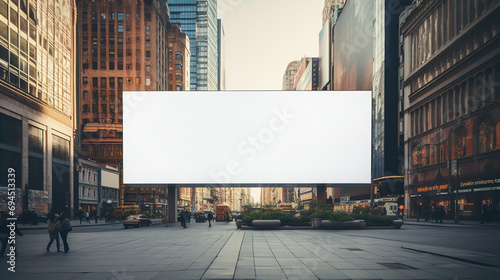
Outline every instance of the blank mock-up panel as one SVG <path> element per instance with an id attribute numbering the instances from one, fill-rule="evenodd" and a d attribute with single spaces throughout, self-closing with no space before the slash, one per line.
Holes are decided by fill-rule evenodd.
<path id="1" fill-rule="evenodd" d="M 335 184 L 362 184 L 371 182 L 371 91 L 253 91 L 187 92 L 123 92 L 123 178 L 125 184 Z"/>

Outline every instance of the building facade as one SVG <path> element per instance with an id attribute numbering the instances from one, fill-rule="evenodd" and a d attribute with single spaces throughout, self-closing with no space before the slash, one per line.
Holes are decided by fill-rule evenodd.
<path id="1" fill-rule="evenodd" d="M 310 60 L 304 59 L 303 62 L 306 61 L 307 64 L 304 70 L 299 77 L 299 75 L 296 76 L 296 85 L 295 90 L 318 90 L 318 84 L 319 80 L 318 75 L 319 58 L 310 58 Z"/>
<path id="2" fill-rule="evenodd" d="M 118 168 L 120 175 L 120 183 L 122 184 L 122 135 L 123 131 L 122 118 L 123 108 L 122 91 L 143 91 L 168 90 L 168 52 L 167 35 L 168 10 L 164 1 L 136 1 L 132 0 L 100 1 L 83 0 L 78 2 L 78 47 L 80 62 L 78 69 L 79 90 L 78 95 L 78 137 L 81 144 L 79 151 L 81 157 L 89 158 L 98 162 Z M 138 189 L 122 186 L 121 204 L 139 204 L 146 211 L 154 212 L 157 200 L 165 199 L 165 189 L 142 188 Z"/>
<path id="3" fill-rule="evenodd" d="M 219 91 L 224 90 L 226 90 L 226 80 L 225 53 L 225 33 L 221 18 L 217 20 L 218 26 L 218 89 Z"/>
<path id="4" fill-rule="evenodd" d="M 15 174 L 15 188 L 22 191 L 23 199 L 19 201 L 23 212 L 28 210 L 28 205 L 38 200 L 42 205 L 33 211 L 48 211 L 72 213 L 73 203 L 73 148 L 74 144 L 73 129 L 75 125 L 75 75 L 76 69 L 75 50 L 76 3 L 70 0 L 32 1 L 23 0 L 17 1 L 0 0 L 0 164 L 1 186 L 8 186 L 8 174 Z"/>
<path id="5" fill-rule="evenodd" d="M 189 39 L 186 34 L 182 32 L 180 24 L 168 22 L 168 43 L 169 49 L 168 48 L 169 69 L 169 84 L 168 91 L 186 91 L 190 90 L 190 48 Z"/>
<path id="6" fill-rule="evenodd" d="M 295 77 L 297 73 L 300 63 L 300 61 L 293 61 L 288 64 L 284 74 L 283 77 L 283 83 L 282 90 L 287 91 L 294 90 L 295 82 Z"/>
<path id="7" fill-rule="evenodd" d="M 186 33 L 190 40 L 191 54 L 190 70 L 191 86 L 191 90 L 218 90 L 218 56 L 217 39 L 218 35 L 217 20 L 217 0 L 169 0 L 168 3 L 172 22 L 176 22 L 181 24 L 182 30 Z"/>
<path id="8" fill-rule="evenodd" d="M 405 190 L 408 198 L 406 207 L 410 216 L 423 217 L 434 208 L 444 208 L 448 218 L 461 219 L 479 219 L 485 210 L 498 218 L 498 211 L 500 192 L 500 144 L 498 140 L 500 135 L 500 47 L 500 24 L 498 20 L 500 13 L 500 3 L 496 1 L 465 1 L 435 0 L 418 3 L 414 10 L 405 18 L 401 28 L 404 50 L 404 77 L 405 127 L 405 159 L 406 163 Z"/>

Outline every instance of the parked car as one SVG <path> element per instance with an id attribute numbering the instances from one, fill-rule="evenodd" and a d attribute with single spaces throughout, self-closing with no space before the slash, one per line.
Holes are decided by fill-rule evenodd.
<path id="1" fill-rule="evenodd" d="M 151 221 L 147 216 L 143 214 L 138 214 L 140 215 L 131 215 L 127 217 L 126 218 L 123 223 L 124 228 L 132 227 L 136 227 L 151 226 L 152 222 Z"/>

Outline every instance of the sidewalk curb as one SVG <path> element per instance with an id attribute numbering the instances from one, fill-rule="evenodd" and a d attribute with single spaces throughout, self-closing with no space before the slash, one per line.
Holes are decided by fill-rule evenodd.
<path id="1" fill-rule="evenodd" d="M 109 225 L 120 224 L 123 222 L 113 222 L 115 223 L 110 223 L 86 224 L 79 224 L 75 226 L 72 227 L 74 228 L 84 227 L 97 226 L 102 226 Z M 18 228 L 21 230 L 32 230 L 47 229 L 47 227 L 46 225 L 42 227 L 23 227 L 19 226 Z"/>
<path id="2" fill-rule="evenodd" d="M 491 224 L 487 225 L 481 224 L 476 224 L 450 223 L 434 223 L 422 222 L 410 221 L 404 220 L 405 224 L 410 225 L 416 225 L 425 226 L 438 227 L 457 226 L 461 227 L 463 226 L 478 227 L 489 228 L 487 227 L 494 228 L 499 228 L 500 224 Z"/>
<path id="3" fill-rule="evenodd" d="M 433 252 L 411 248 L 403 246 L 400 247 L 403 249 L 404 249 L 418 252 L 430 254 L 434 255 L 448 258 L 453 259 L 460 261 L 478 265 L 490 267 L 500 268 L 500 266 L 499 265 L 489 264 L 472 260 L 458 257 Z"/>

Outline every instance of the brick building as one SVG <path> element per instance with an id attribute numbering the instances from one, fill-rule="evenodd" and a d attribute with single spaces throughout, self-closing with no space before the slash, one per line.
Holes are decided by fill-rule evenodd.
<path id="1" fill-rule="evenodd" d="M 78 2 L 78 48 L 80 61 L 78 68 L 79 91 L 78 96 L 79 121 L 78 134 L 81 145 L 80 156 L 118 168 L 120 172 L 120 183 L 122 183 L 122 114 L 123 110 L 122 91 L 145 91 L 168 90 L 168 47 L 167 43 L 168 13 L 165 1 L 153 0 L 146 1 L 126 0 L 96 1 L 83 0 Z M 165 189 L 135 188 L 122 187 L 121 204 L 140 204 L 144 211 L 151 211 L 159 201 L 165 202 Z M 165 209 L 160 202 L 160 209 Z"/>

